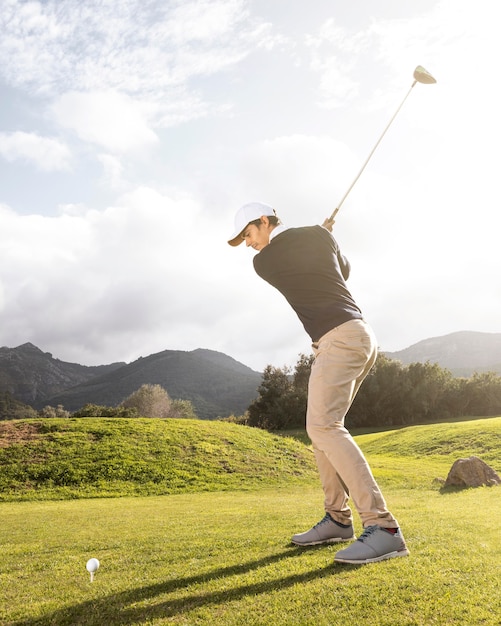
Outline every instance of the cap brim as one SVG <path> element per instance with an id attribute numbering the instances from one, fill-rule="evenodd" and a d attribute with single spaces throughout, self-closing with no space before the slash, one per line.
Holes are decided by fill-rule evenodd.
<path id="1" fill-rule="evenodd" d="M 238 246 L 239 245 L 243 242 L 242 233 L 243 231 L 240 232 L 240 233 L 228 241 L 228 244 L 234 247 Z"/>

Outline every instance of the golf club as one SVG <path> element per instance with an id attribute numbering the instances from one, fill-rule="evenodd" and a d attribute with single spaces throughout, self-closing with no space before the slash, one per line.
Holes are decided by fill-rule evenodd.
<path id="1" fill-rule="evenodd" d="M 413 75 L 414 80 L 409 90 L 378 140 L 352 183 L 328 220 L 329 222 L 333 223 L 338 212 L 345 200 L 364 170 L 376 149 L 386 133 L 388 129 L 399 112 L 407 98 L 410 94 L 417 82 L 424 84 L 432 84 L 436 83 L 436 79 L 425 69 L 421 66 L 417 66 Z"/>

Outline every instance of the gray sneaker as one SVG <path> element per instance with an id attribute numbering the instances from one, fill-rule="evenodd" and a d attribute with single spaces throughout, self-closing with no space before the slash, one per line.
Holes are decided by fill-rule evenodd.
<path id="1" fill-rule="evenodd" d="M 394 534 L 387 531 L 378 525 L 374 525 L 366 528 L 358 540 L 348 547 L 338 552 L 335 556 L 335 562 L 354 564 L 363 564 L 381 561 L 389 558 L 408 556 L 409 552 L 400 529 Z"/>
<path id="2" fill-rule="evenodd" d="M 294 544 L 301 546 L 309 546 L 327 543 L 333 543 L 347 541 L 355 539 L 352 525 L 344 528 L 336 523 L 327 512 L 323 519 L 307 531 L 293 536 L 291 540 Z"/>

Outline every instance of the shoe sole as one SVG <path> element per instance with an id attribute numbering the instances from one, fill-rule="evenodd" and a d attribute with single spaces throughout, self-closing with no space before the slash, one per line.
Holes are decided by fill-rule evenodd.
<path id="1" fill-rule="evenodd" d="M 325 544 L 335 543 L 348 542 L 356 539 L 355 534 L 350 538 L 331 538 L 323 540 L 316 541 L 304 543 L 292 540 L 291 541 L 294 545 L 301 546 L 311 546 Z"/>
<path id="2" fill-rule="evenodd" d="M 366 559 L 348 559 L 341 557 L 340 558 L 336 557 L 334 559 L 335 562 L 340 563 L 354 564 L 355 565 L 372 563 L 381 561 L 393 558 L 409 556 L 410 553 L 408 549 L 398 551 L 394 551 L 377 557 Z"/>

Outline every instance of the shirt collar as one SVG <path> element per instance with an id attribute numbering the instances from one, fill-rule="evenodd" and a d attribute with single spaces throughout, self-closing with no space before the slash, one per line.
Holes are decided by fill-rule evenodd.
<path id="1" fill-rule="evenodd" d="M 270 236 L 270 242 L 276 235 L 280 234 L 288 229 L 288 227 L 284 225 L 278 225 L 271 231 Z"/>

